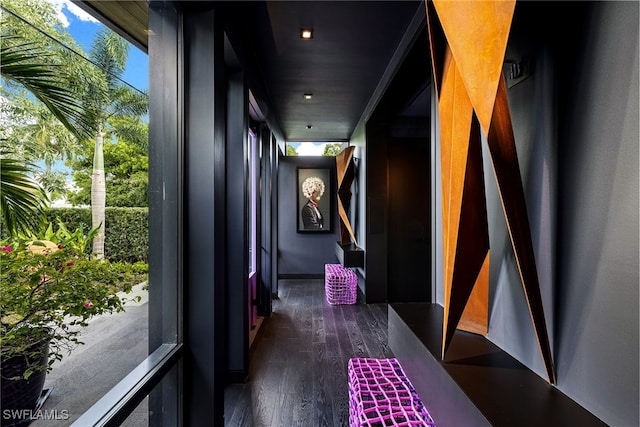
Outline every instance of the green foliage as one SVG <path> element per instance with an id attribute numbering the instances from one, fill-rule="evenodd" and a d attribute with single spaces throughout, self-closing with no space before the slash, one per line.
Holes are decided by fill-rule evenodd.
<path id="1" fill-rule="evenodd" d="M 4 31 L 8 31 L 41 43 L 52 43 L 51 48 L 61 50 L 59 45 L 53 44 L 51 40 L 47 41 L 49 35 L 56 38 L 69 46 L 75 47 L 75 42 L 72 37 L 63 27 L 52 4 L 44 0 L 2 0 L 2 7 L 10 11 L 2 14 L 8 28 L 3 28 Z M 29 26 L 15 17 L 10 12 L 16 13 L 34 26 Z M 40 29 L 42 33 L 35 29 Z"/>
<path id="2" fill-rule="evenodd" d="M 117 207 L 144 207 L 148 206 L 148 174 L 145 172 L 135 172 L 128 179 L 124 178 L 115 178 L 110 181 L 107 193 L 108 206 Z"/>
<path id="3" fill-rule="evenodd" d="M 106 208 L 105 217 L 106 224 L 105 245 L 105 255 L 112 262 L 148 262 L 148 208 Z M 89 208 L 54 208 L 47 211 L 47 217 L 50 223 L 58 224 L 58 220 L 65 224 L 68 229 L 75 229 L 80 227 L 84 230 L 89 230 L 91 226 L 91 212 Z"/>
<path id="4" fill-rule="evenodd" d="M 107 140 L 118 135 L 118 128 L 113 126 L 114 121 L 128 117 L 139 119 L 148 112 L 148 98 L 146 94 L 135 90 L 121 82 L 120 78 L 124 72 L 128 54 L 129 44 L 121 37 L 108 29 L 99 30 L 94 40 L 90 54 L 92 61 L 98 65 L 102 74 L 102 81 L 106 87 L 107 91 L 96 90 L 90 85 L 85 98 L 85 108 L 93 119 L 94 127 L 96 131 L 93 157 L 91 202 L 93 227 L 102 222 L 104 231 L 108 225 L 105 216 L 106 199 L 108 195 L 105 170 L 104 166 L 103 139 Z M 99 257 L 103 257 L 107 247 L 99 240 L 95 240 L 93 250 Z"/>
<path id="5" fill-rule="evenodd" d="M 80 228 L 87 230 L 91 228 L 91 212 L 89 208 L 50 208 L 46 214 L 47 222 L 51 224 L 58 224 L 58 221 L 63 222 L 68 229 L 75 229 Z"/>
<path id="6" fill-rule="evenodd" d="M 148 112 L 148 96 L 123 83 L 120 79 L 125 69 L 129 47 L 128 42 L 106 27 L 98 31 L 89 55 L 94 64 L 74 52 L 83 52 L 58 19 L 52 6 L 46 0 L 3 0 L 2 33 L 0 41 L 3 84 L 0 95 L 10 101 L 0 106 L 4 113 L 9 111 L 9 126 L 0 128 L 0 137 L 4 136 L 12 146 L 19 147 L 22 153 L 32 153 L 32 160 L 44 160 L 48 170 L 39 175 L 52 195 L 64 194 L 65 189 L 59 176 L 52 174 L 50 168 L 55 160 L 73 159 L 79 144 L 104 137 L 106 141 L 123 139 L 144 151 L 145 158 L 148 145 L 148 129 L 141 119 Z M 105 177 L 111 187 L 111 205 L 118 206 L 129 205 L 146 206 L 147 170 L 135 163 L 139 156 L 134 156 L 127 172 L 119 171 L 111 175 L 107 168 Z M 96 143 L 96 153 L 92 144 L 85 154 L 90 161 L 95 160 L 97 169 L 103 174 L 101 144 Z M 104 205 L 92 203 L 95 218 L 104 225 Z M 57 121 L 61 122 L 68 132 L 60 131 Z M 103 254 L 102 248 L 95 247 L 95 252 Z M 46 106 L 42 108 L 34 98 Z M 96 198 L 104 200 L 104 193 Z"/>
<path id="7" fill-rule="evenodd" d="M 148 123 L 142 119 L 138 114 L 134 116 L 119 116 L 111 118 L 109 122 L 119 142 L 124 142 L 134 146 L 137 148 L 136 155 L 146 155 L 148 152 Z M 146 96 L 144 99 L 132 100 L 132 103 L 139 102 L 144 102 L 144 108 L 146 111 L 147 99 Z"/>
<path id="8" fill-rule="evenodd" d="M 43 64 L 40 60 L 50 54 L 29 42 L 9 47 L 3 43 L 0 46 L 0 60 L 2 64 L 2 76 L 23 86 L 47 107 L 66 128 L 80 136 L 86 136 L 90 134 L 85 121 L 84 111 L 78 101 L 65 85 L 64 79 L 72 78 L 66 75 L 54 64 Z M 10 37 L 2 37 L 0 40 L 12 39 Z"/>
<path id="9" fill-rule="evenodd" d="M 12 102 L 5 105 L 4 112 L 11 121 L 11 125 L 2 132 L 3 144 L 10 147 L 23 158 L 32 161 L 43 161 L 46 173 L 51 173 L 52 167 L 56 162 L 74 158 L 76 151 L 80 148 L 77 138 L 67 130 L 48 108 L 32 99 L 25 94 L 24 98 L 13 92 Z"/>
<path id="10" fill-rule="evenodd" d="M 37 227 L 43 219 L 48 199 L 42 187 L 29 177 L 33 166 L 26 162 L 7 157 L 7 152 L 3 150 L 0 153 L 0 212 L 4 229 L 11 235 Z"/>
<path id="11" fill-rule="evenodd" d="M 323 156 L 337 156 L 342 150 L 342 144 L 338 143 L 331 143 L 325 145 L 324 148 Z"/>
<path id="12" fill-rule="evenodd" d="M 0 251 L 2 266 L 0 273 L 0 337 L 1 357 L 3 361 L 21 355 L 31 356 L 33 345 L 44 339 L 50 339 L 49 364 L 43 368 L 31 366 L 23 376 L 27 379 L 36 369 L 51 369 L 52 364 L 81 343 L 79 333 L 93 315 L 123 311 L 123 297 L 118 291 L 130 292 L 132 286 L 139 283 L 140 275 L 134 273 L 134 267 L 89 259 L 68 247 L 58 246 L 47 241 L 25 242 L 16 239 L 11 245 L 4 245 Z"/>
<path id="13" fill-rule="evenodd" d="M 294 147 L 288 144 L 286 144 L 286 155 L 289 156 L 298 156 L 298 154 Z"/>
<path id="14" fill-rule="evenodd" d="M 148 258 L 148 247 L 149 243 L 148 228 L 148 209 L 144 208 L 107 208 L 106 212 L 107 232 L 105 236 L 105 253 L 109 259 L 130 262 L 142 261 L 147 262 Z"/>
<path id="15" fill-rule="evenodd" d="M 74 40 L 62 27 L 52 6 L 44 0 L 3 0 L 0 45 L 1 96 L 3 100 L 0 107 L 4 119 L 0 125 L 0 137 L 2 144 L 2 186 L 0 190 L 2 201 L 3 234 L 36 228 L 48 199 L 39 185 L 33 182 L 34 168 L 30 162 L 43 159 L 50 166 L 55 156 L 70 147 L 69 142 L 75 142 L 73 135 L 80 138 L 94 134 L 77 92 L 95 78 L 95 68 L 86 61 L 78 61 L 78 56 L 53 39 L 58 39 L 68 46 L 78 48 Z M 45 176 L 45 181 L 50 188 L 60 180 L 55 181 L 53 176 Z"/>
<path id="16" fill-rule="evenodd" d="M 93 238 L 99 233 L 99 227 L 89 230 L 85 235 L 83 226 L 76 227 L 75 231 L 71 232 L 60 219 L 57 219 L 58 227 L 54 237 L 49 239 L 71 249 L 79 255 L 83 255 L 89 252 Z"/>
<path id="17" fill-rule="evenodd" d="M 93 123 L 93 128 L 98 132 L 105 132 L 109 133 L 118 130 L 112 126 L 112 119 L 140 118 L 148 112 L 148 97 L 146 93 L 141 93 L 124 84 L 120 79 L 124 72 L 128 55 L 129 45 L 127 41 L 117 34 L 105 27 L 99 30 L 94 39 L 89 56 L 93 62 L 98 65 L 100 79 L 88 85 L 84 94 L 84 108 L 89 114 Z"/>
<path id="18" fill-rule="evenodd" d="M 36 179 L 44 189 L 49 196 L 50 200 L 52 201 L 64 198 L 67 192 L 67 183 L 66 176 L 62 171 L 51 171 L 37 172 L 34 174 Z"/>
<path id="19" fill-rule="evenodd" d="M 106 174 L 106 205 L 114 207 L 148 207 L 148 159 L 146 146 L 128 142 L 124 140 L 119 140 L 115 143 L 105 142 L 104 147 L 104 162 Z M 91 179 L 93 164 L 92 153 L 87 150 L 71 164 L 74 171 L 74 179 L 78 190 L 68 195 L 68 200 L 75 205 L 90 205 L 91 187 Z"/>
<path id="20" fill-rule="evenodd" d="M 93 133 L 87 112 L 83 107 L 78 92 L 94 80 L 96 73 L 86 61 L 78 61 L 78 56 L 53 40 L 62 40 L 66 45 L 78 48 L 73 39 L 60 24 L 51 5 L 41 0 L 27 2 L 14 0 L 4 0 L 2 6 L 8 11 L 2 15 L 2 35 L 0 39 L 0 59 L 3 82 L 3 95 L 10 100 L 25 97 L 19 90 L 24 88 L 39 101 L 72 133 L 80 138 L 89 136 Z M 37 30 L 17 17 L 18 15 L 42 31 Z"/>

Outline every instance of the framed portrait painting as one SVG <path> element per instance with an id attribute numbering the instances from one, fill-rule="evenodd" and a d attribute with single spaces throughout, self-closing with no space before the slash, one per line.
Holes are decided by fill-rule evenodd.
<path id="1" fill-rule="evenodd" d="M 302 233 L 314 233 L 331 232 L 332 228 L 332 201 L 334 196 L 331 181 L 331 170 L 328 168 L 305 168 L 299 167 L 296 174 L 297 184 L 297 232 Z"/>

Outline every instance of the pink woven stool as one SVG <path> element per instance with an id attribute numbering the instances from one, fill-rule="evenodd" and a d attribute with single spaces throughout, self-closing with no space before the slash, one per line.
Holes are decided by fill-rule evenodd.
<path id="1" fill-rule="evenodd" d="M 348 362 L 349 406 L 350 410 L 349 421 L 350 427 L 371 426 L 436 426 L 418 395 L 396 359 L 352 358 Z"/>
<path id="2" fill-rule="evenodd" d="M 351 270 L 344 267 L 340 264 L 325 264 L 325 289 L 327 302 L 332 305 L 343 304 L 355 304 L 357 297 L 357 275 Z"/>

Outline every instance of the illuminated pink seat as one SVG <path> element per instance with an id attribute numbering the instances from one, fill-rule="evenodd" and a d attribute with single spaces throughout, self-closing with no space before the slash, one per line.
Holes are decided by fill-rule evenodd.
<path id="1" fill-rule="evenodd" d="M 349 423 L 350 427 L 371 426 L 426 426 L 435 427 L 435 424 L 415 390 L 396 359 L 352 358 L 348 363 L 349 409 L 350 407 Z"/>
<path id="2" fill-rule="evenodd" d="M 332 305 L 343 304 L 355 304 L 357 297 L 357 276 L 351 269 L 343 267 L 341 264 L 325 264 L 325 289 L 327 302 Z"/>

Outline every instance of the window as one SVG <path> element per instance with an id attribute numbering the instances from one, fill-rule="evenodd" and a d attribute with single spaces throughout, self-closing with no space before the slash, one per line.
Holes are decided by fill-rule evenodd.
<path id="1" fill-rule="evenodd" d="M 339 154 L 345 144 L 338 142 L 286 142 L 286 155 L 291 156 L 335 156 Z"/>

